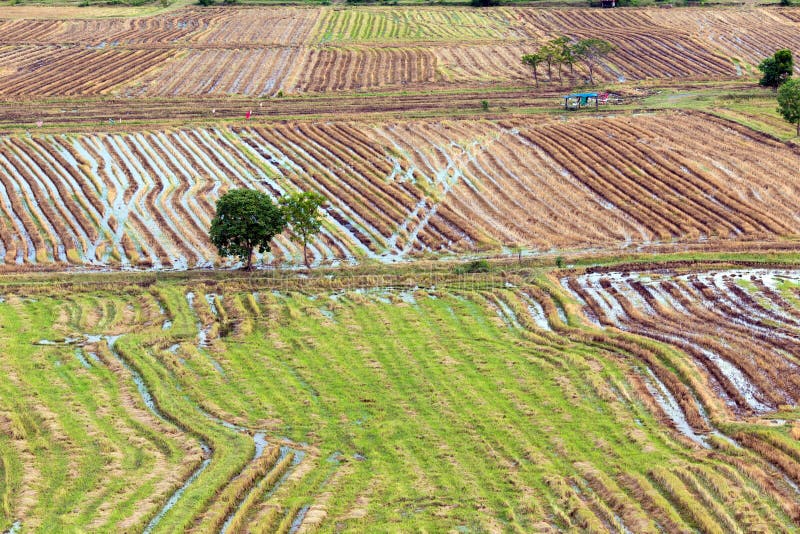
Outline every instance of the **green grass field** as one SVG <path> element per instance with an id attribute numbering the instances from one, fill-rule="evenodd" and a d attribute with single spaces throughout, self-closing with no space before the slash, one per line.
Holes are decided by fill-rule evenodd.
<path id="1" fill-rule="evenodd" d="M 49 532 L 143 530 L 159 532 L 237 530 L 289 532 L 294 524 L 323 531 L 527 531 L 558 529 L 656 531 L 657 527 L 690 530 L 714 524 L 791 529 L 787 508 L 737 468 L 736 458 L 752 458 L 754 471 L 761 465 L 753 452 L 710 437 L 711 449 L 695 447 L 653 414 L 652 401 L 641 395 L 641 379 L 648 371 L 640 352 L 657 355 L 678 376 L 687 369 L 680 356 L 637 340 L 592 331 L 575 315 L 576 305 L 548 276 L 509 274 L 440 277 L 435 288 L 393 287 L 337 290 L 251 281 L 189 283 L 164 281 L 152 285 L 65 291 L 57 286 L 8 286 L 0 309 L 3 379 L 0 383 L 0 461 L 1 529 L 19 520 L 25 531 Z M 785 430 L 740 423 L 745 430 L 785 436 Z M 259 457 L 253 435 L 269 443 Z M 707 509 L 692 502 L 697 494 L 707 497 Z M 179 496 L 165 513 L 164 506 L 178 490 Z"/>

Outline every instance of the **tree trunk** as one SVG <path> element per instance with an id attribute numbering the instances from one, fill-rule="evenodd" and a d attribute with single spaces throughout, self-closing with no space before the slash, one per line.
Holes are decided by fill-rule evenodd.
<path id="1" fill-rule="evenodd" d="M 562 84 L 563 80 L 562 79 L 562 65 L 560 62 L 558 65 L 558 70 L 559 84 Z"/>
<path id="2" fill-rule="evenodd" d="M 306 267 L 306 269 L 310 269 L 309 261 L 308 258 L 307 243 L 305 240 L 303 243 L 304 259 L 304 263 Z"/>
<path id="3" fill-rule="evenodd" d="M 594 85 L 593 74 L 593 64 L 588 62 L 587 67 L 588 65 L 590 84 L 593 85 Z"/>
<path id="4" fill-rule="evenodd" d="M 251 271 L 252 269 L 253 249 L 254 248 L 250 248 L 249 251 L 245 268 L 246 271 Z"/>
<path id="5" fill-rule="evenodd" d="M 552 80 L 552 76 L 551 67 L 552 66 L 550 61 L 547 62 L 548 74 L 548 80 Z"/>
<path id="6" fill-rule="evenodd" d="M 572 62 L 569 63 L 570 71 L 570 75 L 573 76 L 574 76 L 574 63 Z"/>
<path id="7" fill-rule="evenodd" d="M 535 81 L 535 84 L 538 89 L 539 86 L 537 69 L 534 66 L 533 73 Z"/>

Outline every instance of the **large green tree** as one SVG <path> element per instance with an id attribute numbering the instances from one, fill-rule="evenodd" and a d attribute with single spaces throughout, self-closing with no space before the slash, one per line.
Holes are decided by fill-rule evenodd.
<path id="1" fill-rule="evenodd" d="M 308 244 L 313 236 L 319 232 L 322 224 L 319 209 L 327 200 L 323 195 L 312 191 L 308 191 L 291 194 L 281 198 L 280 202 L 285 218 L 291 229 L 292 239 L 303 246 L 305 268 L 310 268 L 308 257 Z"/>
<path id="2" fill-rule="evenodd" d="M 244 262 L 247 270 L 251 270 L 253 253 L 256 249 L 262 253 L 270 250 L 270 243 L 274 237 L 285 229 L 286 224 L 283 212 L 266 193 L 249 189 L 235 189 L 229 191 L 219 198 L 216 204 L 216 214 L 212 221 L 209 234 L 211 242 L 217 247 L 221 256 L 237 256 Z"/>
<path id="3" fill-rule="evenodd" d="M 775 52 L 773 56 L 765 59 L 757 66 L 763 75 L 759 83 L 761 86 L 776 88 L 786 82 L 792 75 L 794 66 L 792 52 L 786 48 Z"/>
<path id="4" fill-rule="evenodd" d="M 589 72 L 589 81 L 594 86 L 594 70 L 607 55 L 615 49 L 612 44 L 604 40 L 597 38 L 587 38 L 579 41 L 572 49 L 574 55 L 585 63 Z"/>
<path id="5" fill-rule="evenodd" d="M 778 102 L 778 111 L 784 119 L 791 123 L 796 124 L 797 130 L 797 135 L 800 136 L 800 79 L 790 79 L 779 87 L 777 98 Z"/>

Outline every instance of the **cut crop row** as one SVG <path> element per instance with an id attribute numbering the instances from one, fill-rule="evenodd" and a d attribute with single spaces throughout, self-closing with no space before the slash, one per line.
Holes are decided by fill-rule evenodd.
<path id="1" fill-rule="evenodd" d="M 390 10 L 370 8 L 361 9 L 330 9 L 324 11 L 316 30 L 318 40 L 323 43 L 334 42 L 397 41 L 492 40 L 504 37 L 504 20 L 494 12 L 482 12 L 456 8 L 438 9 L 394 9 Z"/>
<path id="2" fill-rule="evenodd" d="M 775 142 L 721 120 L 698 115 L 669 113 L 664 115 L 605 118 L 564 124 L 518 119 L 501 122 L 420 120 L 372 125 L 361 123 L 294 123 L 246 128 L 205 129 L 107 135 L 8 137 L 0 140 L 0 165 L 4 166 L 0 232 L 6 263 L 55 262 L 174 266 L 207 265 L 217 260 L 206 234 L 217 197 L 232 187 L 259 188 L 276 198 L 295 190 L 317 190 L 329 199 L 324 229 L 311 248 L 316 263 L 370 256 L 396 260 L 426 251 L 458 251 L 504 245 L 540 250 L 633 246 L 659 240 L 709 241 L 766 239 L 800 233 L 800 217 L 775 218 L 774 213 L 800 213 L 800 201 L 781 173 L 797 164 L 797 154 Z M 285 236 L 280 236 L 270 258 L 278 263 L 291 262 L 301 251 Z M 701 131 L 709 140 L 699 141 Z"/>
<path id="3" fill-rule="evenodd" d="M 42 51 L 38 59 L 30 63 L 17 65 L 16 71 L 0 77 L 0 95 L 7 96 L 104 94 L 160 65 L 171 53 L 167 50 L 110 50 L 100 51 L 74 47 L 68 48 L 54 47 Z"/>
<path id="4" fill-rule="evenodd" d="M 134 85 L 127 92 L 151 96 L 241 94 L 255 96 L 273 96 L 280 91 L 288 92 L 293 85 L 293 79 L 299 75 L 298 66 L 304 64 L 304 48 L 288 48 L 238 49 L 189 49 L 181 57 L 171 60 L 169 68 L 159 70 Z"/>

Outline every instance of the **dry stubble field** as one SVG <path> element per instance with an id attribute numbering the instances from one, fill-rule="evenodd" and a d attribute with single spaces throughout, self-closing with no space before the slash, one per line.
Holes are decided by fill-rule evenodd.
<path id="1" fill-rule="evenodd" d="M 365 8 L 357 9 L 296 7 L 187 9 L 142 18 L 63 19 L 0 18 L 0 97 L 99 95 L 152 96 L 205 95 L 273 96 L 281 92 L 285 94 L 350 90 L 401 89 L 527 83 L 531 74 L 520 64 L 519 56 L 543 41 L 563 34 L 576 39 L 591 36 L 606 39 L 618 47 L 601 68 L 601 79 L 618 81 L 660 78 L 721 79 L 746 76 L 761 59 L 780 47 L 800 48 L 800 16 L 797 9 L 756 8 L 707 10 L 642 8 L 610 13 L 603 10 L 511 8 L 477 11 L 466 8 Z M 574 78 L 584 75 L 580 68 Z"/>

